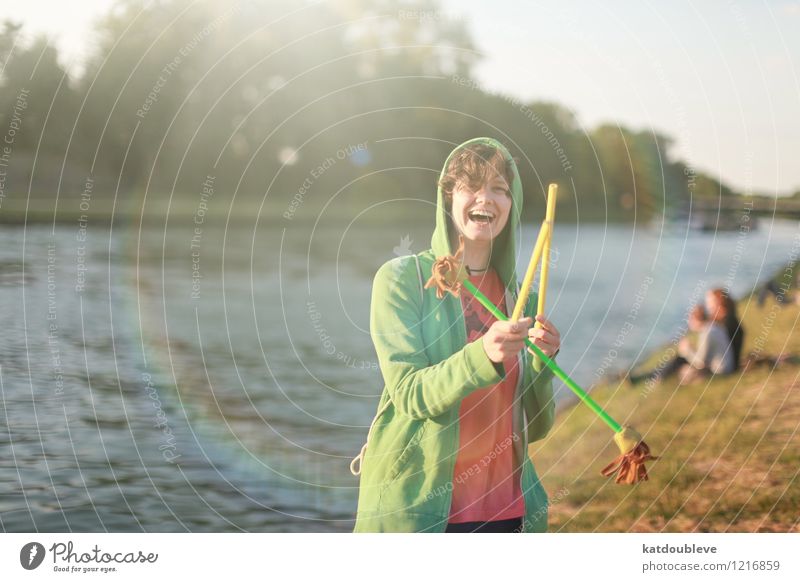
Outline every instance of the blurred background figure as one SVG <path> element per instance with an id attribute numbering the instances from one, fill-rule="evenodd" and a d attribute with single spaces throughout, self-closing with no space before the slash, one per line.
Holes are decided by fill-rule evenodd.
<path id="1" fill-rule="evenodd" d="M 736 304 L 727 291 L 721 288 L 715 288 L 707 291 L 705 298 L 705 306 L 711 320 L 718 322 L 723 326 L 727 334 L 731 347 L 733 359 L 732 368 L 727 373 L 740 369 L 742 347 L 745 333 L 738 316 Z"/>
<path id="2" fill-rule="evenodd" d="M 692 367 L 691 360 L 702 362 L 707 350 L 703 351 L 702 340 L 696 353 L 692 350 L 688 337 L 684 336 L 679 342 L 679 354 L 662 366 L 641 374 L 629 374 L 628 378 L 632 387 L 646 380 L 659 381 L 676 374 L 684 375 L 687 367 Z M 692 332 L 702 334 L 709 326 L 705 310 L 702 305 L 697 305 L 691 310 L 688 321 L 688 329 Z"/>
<path id="3" fill-rule="evenodd" d="M 792 261 L 787 265 L 786 270 L 773 276 L 769 279 L 760 287 L 758 295 L 758 306 L 762 308 L 768 296 L 773 295 L 776 302 L 783 304 L 785 303 L 800 302 L 800 294 L 796 293 L 796 289 L 800 284 L 800 269 L 797 268 L 799 263 L 798 261 Z M 794 289 L 786 288 L 792 286 L 791 281 L 793 281 Z"/>

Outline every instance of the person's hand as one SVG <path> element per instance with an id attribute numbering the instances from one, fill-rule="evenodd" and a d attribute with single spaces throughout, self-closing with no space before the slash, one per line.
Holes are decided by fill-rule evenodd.
<path id="1" fill-rule="evenodd" d="M 689 338 L 683 337 L 679 340 L 678 347 L 678 351 L 680 355 L 685 357 L 690 350 L 691 346 Z"/>
<path id="2" fill-rule="evenodd" d="M 495 321 L 482 337 L 484 350 L 491 361 L 495 363 L 500 363 L 509 358 L 516 356 L 524 346 L 524 341 L 533 322 L 532 317 L 525 317 L 514 323 L 510 321 Z"/>
<path id="3" fill-rule="evenodd" d="M 539 328 L 531 327 L 528 332 L 528 338 L 551 359 L 560 348 L 560 333 L 553 323 L 542 315 L 537 315 L 535 319 L 543 325 Z M 528 346 L 528 351 L 532 354 L 536 353 Z"/>

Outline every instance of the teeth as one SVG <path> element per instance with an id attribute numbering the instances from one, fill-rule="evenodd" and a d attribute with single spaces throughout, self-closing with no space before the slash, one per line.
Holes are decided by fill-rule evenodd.
<path id="1" fill-rule="evenodd" d="M 491 213 L 487 211 L 481 210 L 475 210 L 470 212 L 470 216 L 478 216 L 487 218 L 493 221 L 494 217 L 495 216 Z"/>

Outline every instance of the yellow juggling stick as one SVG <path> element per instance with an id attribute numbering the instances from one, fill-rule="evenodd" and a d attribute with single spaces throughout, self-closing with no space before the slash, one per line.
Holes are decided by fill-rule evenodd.
<path id="1" fill-rule="evenodd" d="M 555 205 L 557 190 L 557 184 L 549 184 L 546 216 L 541 228 L 524 278 L 522 283 L 515 307 L 510 320 L 517 321 L 522 313 L 532 284 L 535 272 L 543 254 L 545 258 L 542 265 L 542 273 L 537 313 L 542 315 L 544 307 L 544 292 L 547 282 L 547 272 L 550 244 L 555 216 Z"/>
<path id="2" fill-rule="evenodd" d="M 555 217 L 557 184 L 549 184 L 546 217 L 542 224 L 511 318 L 509 318 L 482 293 L 469 279 L 461 261 L 462 239 L 456 256 L 445 256 L 438 258 L 432 269 L 432 275 L 424 287 L 435 286 L 438 298 L 442 298 L 447 291 L 458 297 L 463 287 L 499 320 L 517 321 L 522 313 L 540 260 L 544 254 L 538 298 L 537 314 L 542 314 L 544 310 L 549 262 L 549 254 Z M 630 484 L 648 480 L 645 462 L 659 458 L 651 455 L 649 447 L 635 430 L 628 426 L 620 425 L 559 367 L 554 360 L 539 348 L 530 338 L 526 338 L 525 343 L 534 356 L 533 366 L 537 373 L 547 367 L 614 431 L 614 439 L 620 450 L 620 455 L 600 472 L 605 476 L 616 476 L 615 482 Z"/>
<path id="3" fill-rule="evenodd" d="M 546 222 L 543 222 L 535 245 L 532 254 L 531 259 L 522 284 L 510 321 L 516 322 L 522 314 L 535 273 L 537 267 L 543 252 L 545 243 L 551 226 Z"/>
<path id="4" fill-rule="evenodd" d="M 555 221 L 555 210 L 558 187 L 554 182 L 549 185 L 545 221 L 549 226 L 546 239 L 544 243 L 543 256 L 538 297 L 537 315 L 544 315 L 546 288 L 547 290 L 550 251 L 553 229 Z M 535 328 L 542 328 L 541 322 L 535 321 Z"/>

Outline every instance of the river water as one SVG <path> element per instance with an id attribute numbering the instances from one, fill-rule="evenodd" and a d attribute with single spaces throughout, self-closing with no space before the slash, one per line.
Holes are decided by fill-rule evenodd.
<path id="1" fill-rule="evenodd" d="M 0 232 L 0 399 L 0 528 L 6 531 L 351 531 L 359 484 L 347 466 L 362 444 L 383 385 L 368 332 L 371 279 L 379 265 L 392 257 L 429 248 L 432 224 L 365 225 L 253 221 L 249 224 L 131 226 L 61 225 L 3 226 Z M 681 325 L 690 304 L 709 286 L 729 286 L 737 299 L 797 252 L 800 230 L 794 221 L 763 221 L 757 230 L 713 234 L 689 233 L 680 224 L 671 228 L 597 225 L 558 225 L 554 237 L 547 312 L 562 332 L 561 367 L 587 388 L 606 372 L 643 359 L 649 349 L 669 339 Z M 519 253 L 524 270 L 537 231 L 525 229 Z M 557 382 L 558 398 L 567 397 L 567 389 Z"/>

